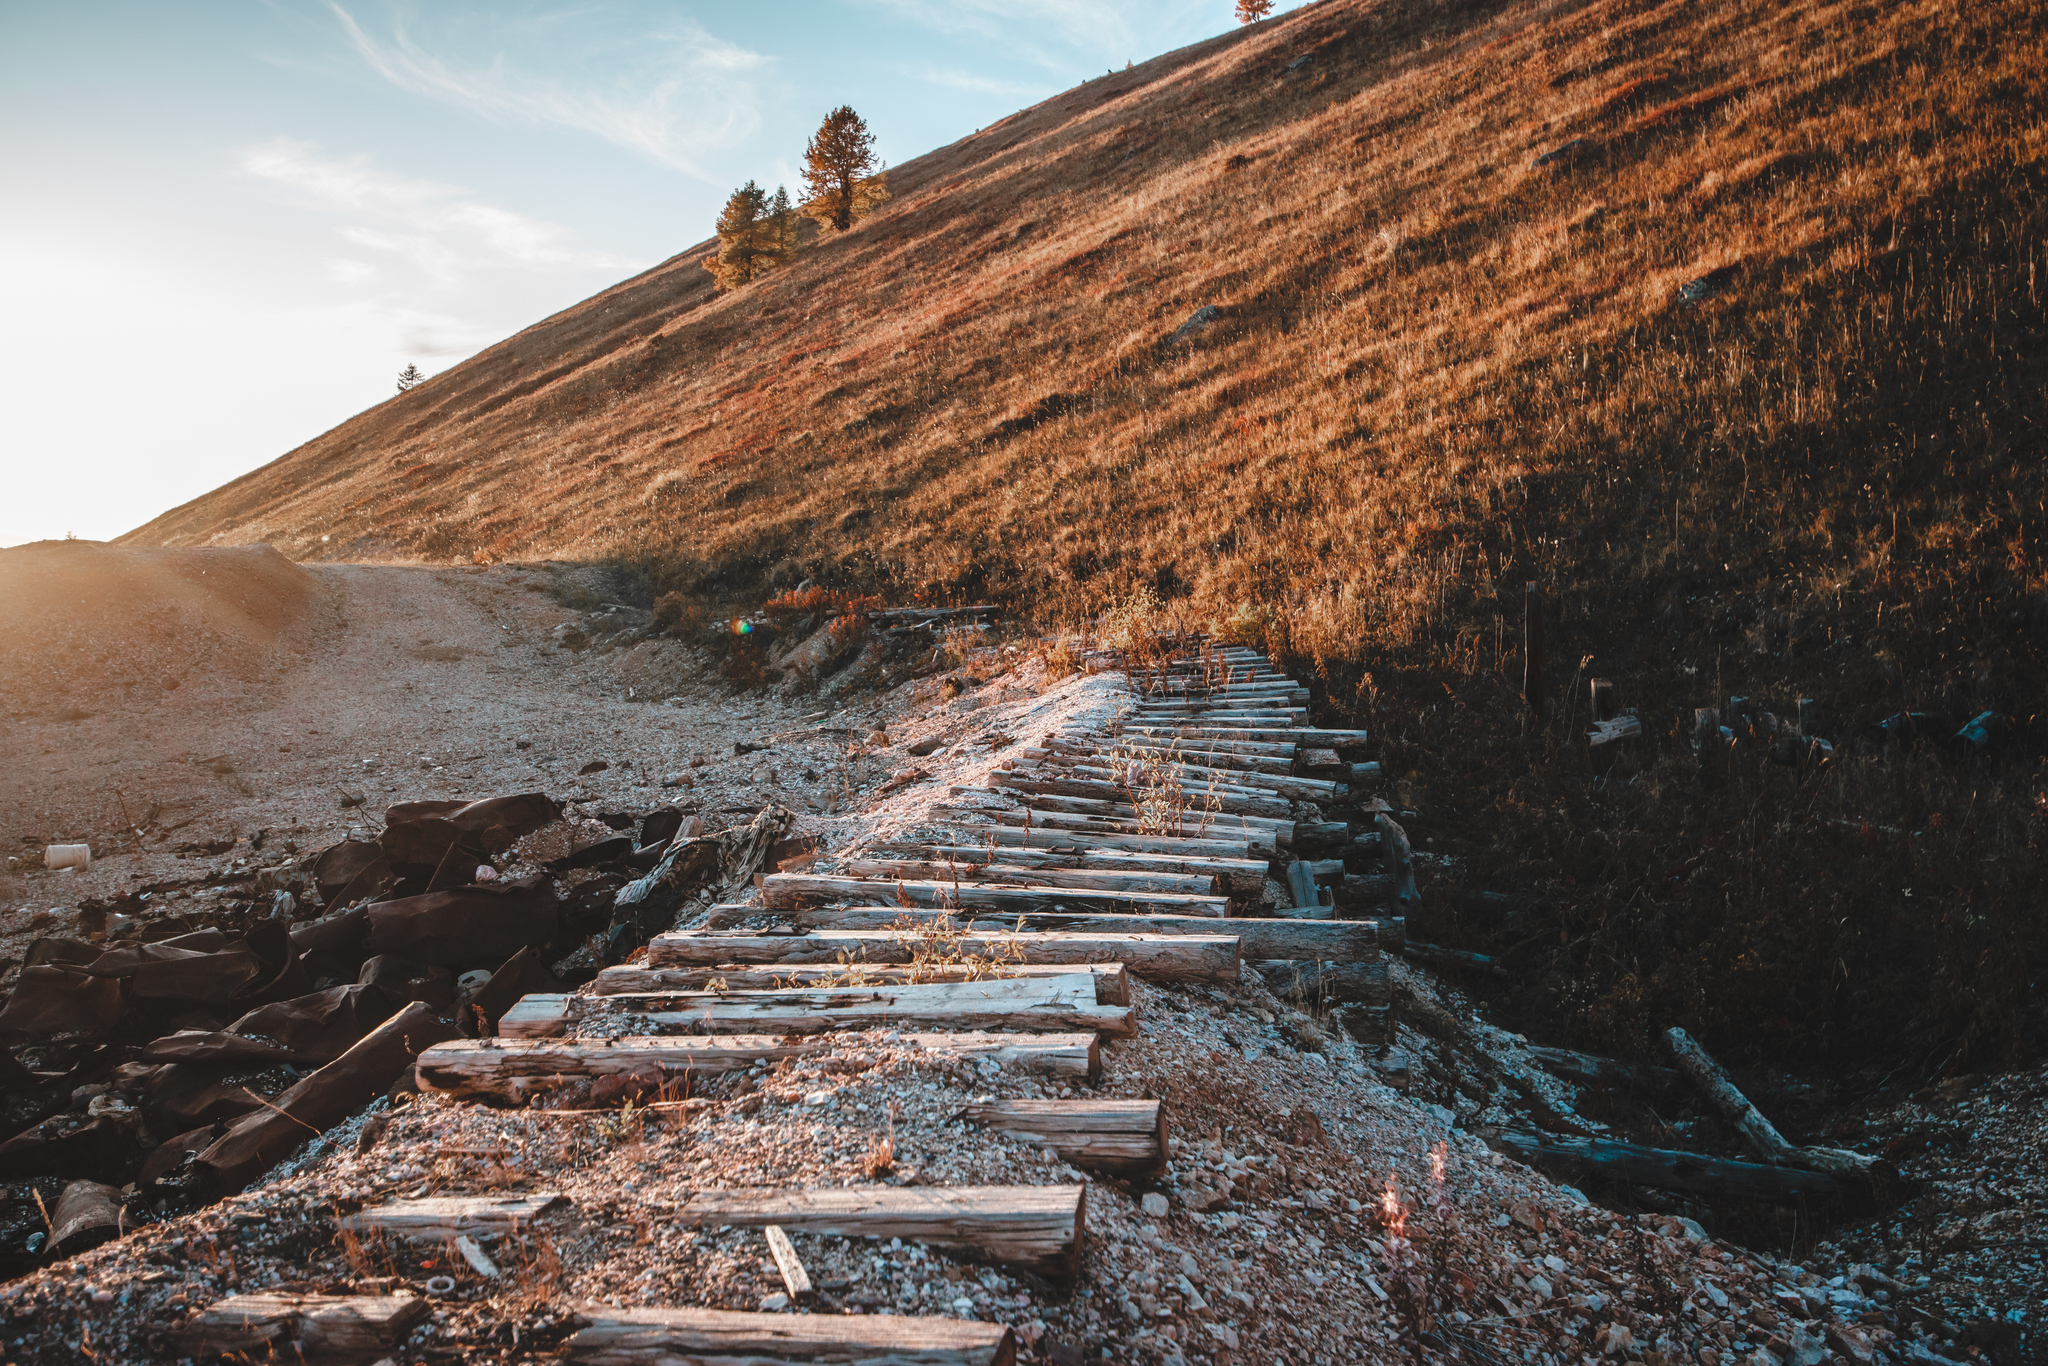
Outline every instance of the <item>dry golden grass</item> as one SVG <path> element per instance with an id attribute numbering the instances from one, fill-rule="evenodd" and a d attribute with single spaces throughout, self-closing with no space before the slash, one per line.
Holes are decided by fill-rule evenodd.
<path id="1" fill-rule="evenodd" d="M 1779 794 L 1761 770 L 1701 804 L 1676 746 L 1690 709 L 1735 692 L 1823 697 L 1841 725 L 1908 705 L 2033 717 L 2048 679 L 2048 487 L 2041 464 L 2048 8 L 2019 2 L 1431 4 L 1330 0 L 1089 83 L 891 172 L 895 201 L 788 270 L 716 299 L 694 250 L 550 320 L 132 535 L 139 542 L 271 541 L 295 557 L 614 558 L 643 568 L 678 620 L 814 580 L 844 593 L 998 601 L 1046 623 L 1073 622 L 1153 593 L 1176 622 L 1267 645 L 1317 676 L 1325 709 L 1379 731 L 1399 794 L 1499 837 L 1474 860 L 1501 884 L 1579 887 L 1527 942 L 1572 942 L 1570 963 L 1532 956 L 1526 1001 L 1618 1046 L 1660 1021 L 1841 1044 L 1858 1023 L 1920 1011 L 1933 1065 L 2014 1048 L 2041 1013 L 2027 985 L 2048 938 L 2002 917 L 2042 859 L 2029 769 L 1861 769 Z M 1585 657 L 1645 711 L 1653 742 L 1619 789 L 1561 775 L 1557 732 L 1521 734 L 1512 625 L 1528 580 L 1552 600 L 1555 660 Z M 1908 850 L 1834 850 L 1817 833 L 1844 819 L 1914 828 L 1947 808 L 1951 834 Z M 1949 900 L 1879 915 L 1826 882 L 1837 857 L 1871 890 L 1939 882 Z M 1674 934 L 1671 907 L 1719 899 L 1718 929 Z M 1712 885 L 1664 878 L 1703 847 L 1718 851 Z M 1202 305 L 1218 318 L 1180 346 L 1165 339 Z M 1712 970 L 1649 961 L 1679 940 Z M 1686 303 L 1680 286 L 1706 276 L 1720 291 Z"/>

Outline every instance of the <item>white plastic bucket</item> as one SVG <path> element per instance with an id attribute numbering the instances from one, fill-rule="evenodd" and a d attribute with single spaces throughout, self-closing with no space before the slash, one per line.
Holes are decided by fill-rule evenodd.
<path id="1" fill-rule="evenodd" d="M 76 869 L 83 871 L 89 868 L 91 858 L 89 844 L 54 844 L 45 847 L 45 867 L 51 870 Z"/>

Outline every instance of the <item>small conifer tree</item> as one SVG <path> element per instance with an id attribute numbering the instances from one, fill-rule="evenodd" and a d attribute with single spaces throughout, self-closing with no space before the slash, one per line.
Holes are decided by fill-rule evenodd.
<path id="1" fill-rule="evenodd" d="M 1248 25 L 1269 17 L 1273 8 L 1273 0 L 1236 0 L 1236 15 L 1240 23 Z"/>
<path id="2" fill-rule="evenodd" d="M 730 290 L 753 280 L 774 264 L 768 224 L 769 206 L 766 194 L 750 179 L 729 197 L 716 225 L 719 250 L 703 262 L 722 290 Z"/>
<path id="3" fill-rule="evenodd" d="M 397 391 L 401 393 L 406 392 L 424 382 L 427 377 L 415 364 L 410 363 L 400 372 L 397 378 Z"/>
<path id="4" fill-rule="evenodd" d="M 801 213 L 834 230 L 843 231 L 888 198 L 886 172 L 874 156 L 873 137 L 858 114 L 844 105 L 829 114 L 807 146 L 804 172 L 807 184 Z"/>

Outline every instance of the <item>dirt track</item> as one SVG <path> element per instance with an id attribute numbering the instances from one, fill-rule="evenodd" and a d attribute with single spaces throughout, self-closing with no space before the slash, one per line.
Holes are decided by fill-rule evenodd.
<path id="1" fill-rule="evenodd" d="M 554 567 L 421 568 L 360 565 L 294 566 L 268 550 L 137 551 L 63 543 L 0 552 L 0 591 L 36 609 L 0 653 L 9 722 L 0 739 L 0 842 L 38 871 L 45 842 L 91 842 L 95 864 L 85 876 L 31 871 L 0 881 L 0 908 L 44 910 L 190 876 L 193 852 L 247 854 L 254 830 L 314 851 L 356 829 L 376 829 L 388 801 L 474 796 L 533 789 L 633 808 L 659 803 L 664 776 L 689 772 L 695 786 L 665 794 L 714 809 L 760 772 L 759 762 L 734 758 L 733 741 L 788 728 L 805 709 L 759 693 L 730 699 L 695 652 L 659 638 L 606 648 L 590 617 L 557 599 L 602 610 L 600 572 Z M 788 774 L 798 804 L 826 805 L 829 782 Z M 224 589 L 194 594 L 191 557 L 207 557 Z M 555 630 L 591 630 L 593 649 L 557 648 Z M 78 618 L 65 629 L 36 629 L 68 600 Z M 577 770 L 598 759 L 612 767 L 580 779 Z M 365 796 L 360 808 L 341 805 L 342 788 Z"/>

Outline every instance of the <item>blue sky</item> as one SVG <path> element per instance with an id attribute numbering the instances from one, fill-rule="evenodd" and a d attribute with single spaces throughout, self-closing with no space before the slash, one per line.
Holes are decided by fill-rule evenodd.
<path id="1" fill-rule="evenodd" d="M 432 373 L 707 236 L 723 197 L 744 179 L 792 184 L 806 138 L 829 108 L 849 102 L 866 117 L 885 159 L 899 163 L 1087 78 L 1215 34 L 1233 24 L 1231 0 L 842 0 L 781 4 L 392 4 L 382 0 L 230 0 L 135 4 L 0 0 L 0 415 L 0 547 L 53 536 L 111 537 L 279 455 L 387 396 L 406 362 Z"/>

